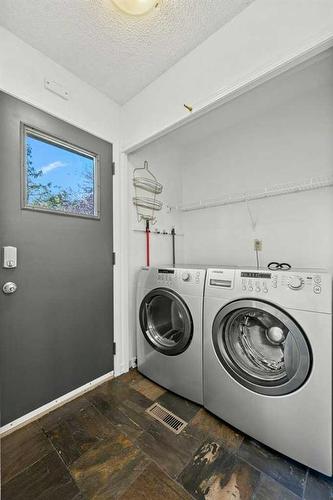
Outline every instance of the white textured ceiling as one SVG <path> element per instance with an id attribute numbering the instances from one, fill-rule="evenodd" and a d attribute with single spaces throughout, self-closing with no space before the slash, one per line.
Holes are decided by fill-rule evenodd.
<path id="1" fill-rule="evenodd" d="M 37 49 L 119 103 L 124 103 L 136 94 L 191 50 L 244 9 L 254 0 L 161 0 L 160 5 L 146 16 L 138 17 L 127 16 L 114 7 L 111 0 L 0 0 L 0 24 Z"/>

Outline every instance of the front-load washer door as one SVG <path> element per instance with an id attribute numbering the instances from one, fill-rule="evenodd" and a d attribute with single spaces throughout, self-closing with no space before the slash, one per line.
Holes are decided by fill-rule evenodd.
<path id="1" fill-rule="evenodd" d="M 144 298 L 141 303 L 139 314 L 140 323 L 142 331 L 146 339 L 154 349 L 166 355 L 177 355 L 185 351 L 188 347 L 191 341 L 193 333 L 193 323 L 190 311 L 185 303 L 180 296 L 171 290 L 161 288 L 157 288 L 148 293 Z"/>
<path id="2" fill-rule="evenodd" d="M 298 389 L 305 381 L 310 373 L 311 365 L 311 352 L 304 333 L 301 328 L 290 315 L 273 305 L 260 300 L 238 300 L 228 304 L 220 310 L 214 320 L 212 334 L 215 351 L 220 361 L 229 374 L 241 384 L 256 393 L 274 396 L 288 394 Z"/>

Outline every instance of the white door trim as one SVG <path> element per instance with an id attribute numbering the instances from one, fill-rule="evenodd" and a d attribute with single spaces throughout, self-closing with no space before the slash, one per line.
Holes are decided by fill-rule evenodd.
<path id="1" fill-rule="evenodd" d="M 114 341 L 116 344 L 116 354 L 114 358 L 114 375 L 118 376 L 128 371 L 130 366 L 129 353 L 129 336 L 128 307 L 129 298 L 128 295 L 128 244 L 129 240 L 128 235 L 129 202 L 128 191 L 128 173 L 127 156 L 123 154 L 115 154 L 116 162 L 116 173 L 114 177 L 114 240 L 115 242 L 114 249 L 116 253 L 116 264 L 114 267 Z"/>

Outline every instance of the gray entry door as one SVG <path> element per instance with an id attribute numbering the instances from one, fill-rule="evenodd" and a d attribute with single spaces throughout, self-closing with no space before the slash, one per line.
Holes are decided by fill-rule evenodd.
<path id="1" fill-rule="evenodd" d="M 0 321 L 2 402 L 1 407 L 3 425 L 112 370 L 113 366 L 113 219 L 112 188 L 112 145 L 3 93 L 0 93 L 0 245 L 17 247 L 17 268 L 3 267 L 4 261 L 2 254 L 0 270 Z M 17 286 L 16 293 L 3 294 L 2 287 L 7 282 L 14 282 Z"/>

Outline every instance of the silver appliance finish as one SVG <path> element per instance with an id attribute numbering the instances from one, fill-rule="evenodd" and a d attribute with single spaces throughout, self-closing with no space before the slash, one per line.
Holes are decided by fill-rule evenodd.
<path id="1" fill-rule="evenodd" d="M 268 270 L 239 269 L 211 269 L 207 270 L 204 306 L 204 406 L 227 422 L 270 447 L 310 467 L 328 475 L 332 475 L 332 275 L 324 271 L 308 270 L 269 271 Z"/>
<path id="2" fill-rule="evenodd" d="M 189 269 L 181 268 L 163 267 L 159 268 L 144 268 L 140 271 L 137 292 L 137 352 L 138 370 L 143 374 L 160 385 L 186 398 L 201 404 L 203 400 L 202 387 L 202 325 L 203 295 L 206 270 L 202 268 Z"/>

